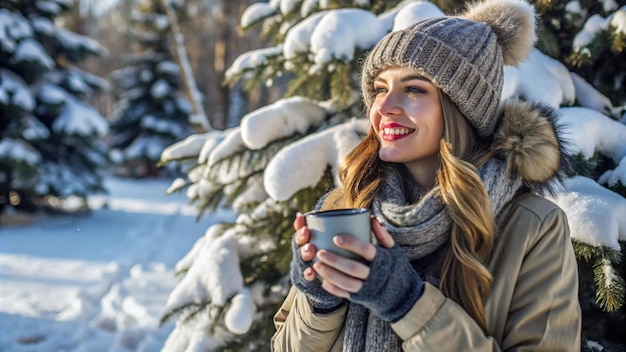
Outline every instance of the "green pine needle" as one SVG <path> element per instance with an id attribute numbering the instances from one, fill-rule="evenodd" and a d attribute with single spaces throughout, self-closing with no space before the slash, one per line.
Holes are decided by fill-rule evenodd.
<path id="1" fill-rule="evenodd" d="M 604 258 L 597 261 L 594 265 L 594 281 L 596 285 L 596 301 L 602 309 L 608 312 L 614 312 L 620 309 L 624 305 L 626 288 L 624 278 L 619 276 L 611 262 L 608 259 Z"/>
<path id="2" fill-rule="evenodd" d="M 603 246 L 594 246 L 578 241 L 573 241 L 575 253 L 579 261 L 582 260 L 593 264 L 594 281 L 596 288 L 596 302 L 602 309 L 608 312 L 613 312 L 619 310 L 625 303 L 626 284 L 623 275 L 619 270 L 622 258 L 622 253 L 614 249 Z"/>

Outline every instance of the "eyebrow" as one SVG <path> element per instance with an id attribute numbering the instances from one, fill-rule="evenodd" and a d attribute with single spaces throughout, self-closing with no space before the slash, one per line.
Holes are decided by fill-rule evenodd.
<path id="1" fill-rule="evenodd" d="M 421 75 L 417 74 L 413 74 L 411 75 L 405 76 L 400 79 L 401 82 L 404 82 L 414 80 L 420 80 L 428 82 L 430 82 L 431 81 L 427 78 Z M 386 83 L 386 80 L 378 76 L 375 79 L 375 81 Z"/>

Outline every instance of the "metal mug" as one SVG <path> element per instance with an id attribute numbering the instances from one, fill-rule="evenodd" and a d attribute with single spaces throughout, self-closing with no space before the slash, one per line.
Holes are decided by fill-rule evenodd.
<path id="1" fill-rule="evenodd" d="M 333 241 L 333 237 L 339 234 L 345 234 L 350 235 L 367 242 L 371 242 L 371 234 L 370 211 L 366 208 L 353 208 L 349 209 L 339 209 L 320 211 L 313 211 L 305 213 L 306 223 L 311 235 L 310 242 L 315 246 L 317 250 L 325 249 L 348 258 L 363 260 L 358 255 L 340 248 L 335 245 Z"/>

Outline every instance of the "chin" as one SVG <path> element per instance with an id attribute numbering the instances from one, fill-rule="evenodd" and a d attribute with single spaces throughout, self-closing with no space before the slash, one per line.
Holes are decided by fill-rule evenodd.
<path id="1" fill-rule="evenodd" d="M 379 157 L 382 161 L 392 163 L 403 163 L 407 161 L 406 158 L 405 158 L 400 155 L 395 155 L 392 153 L 379 152 Z"/>

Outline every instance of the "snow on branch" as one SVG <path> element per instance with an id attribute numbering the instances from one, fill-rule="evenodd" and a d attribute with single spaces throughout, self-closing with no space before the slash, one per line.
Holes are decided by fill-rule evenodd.
<path id="1" fill-rule="evenodd" d="M 100 43 L 93 39 L 86 36 L 71 32 L 62 28 L 57 28 L 57 37 L 62 46 L 67 50 L 72 51 L 84 51 L 90 53 L 90 54 L 101 55 L 105 54 L 107 51 Z"/>
<path id="2" fill-rule="evenodd" d="M 279 213 L 282 211 L 282 207 L 280 203 L 273 199 L 269 198 L 254 208 L 254 210 L 250 212 L 240 214 L 237 218 L 235 223 L 246 226 L 248 228 L 254 225 L 255 222 L 268 218 L 269 214 L 274 213 Z"/>
<path id="3" fill-rule="evenodd" d="M 419 1 L 415 2 L 411 2 L 399 8 L 393 9 L 391 11 L 397 10 L 397 12 L 393 18 L 393 31 L 396 31 L 404 29 L 413 24 L 426 19 L 444 16 L 446 15 L 441 9 L 431 2 L 423 1 Z M 384 14 L 378 17 L 383 18 Z"/>
<path id="4" fill-rule="evenodd" d="M 610 25 L 615 28 L 615 31 L 620 34 L 626 34 L 626 5 L 624 6 L 623 6 L 613 14 L 611 19 L 610 21 Z"/>
<path id="5" fill-rule="evenodd" d="M 245 148 L 241 134 L 241 127 L 237 126 L 227 130 L 223 132 L 225 138 L 220 139 L 219 143 L 214 146 L 211 151 L 207 158 L 207 166 L 212 166 L 223 159 L 229 156 L 238 151 L 246 149 Z"/>
<path id="6" fill-rule="evenodd" d="M 304 0 L 300 6 L 300 16 L 303 18 L 309 17 L 315 11 L 321 8 L 321 3 L 320 5 L 318 0 Z"/>
<path id="7" fill-rule="evenodd" d="M 626 241 L 626 199 L 600 185 L 593 180 L 582 176 L 577 176 L 565 181 L 565 192 L 556 194 L 552 200 L 564 210 L 567 216 L 572 238 L 593 246 L 605 246 L 620 252 L 619 241 Z"/>
<path id="8" fill-rule="evenodd" d="M 605 18 L 598 14 L 594 14 L 586 20 L 582 30 L 574 37 L 572 44 L 573 50 L 578 53 L 594 41 L 597 34 L 603 31 L 608 29 L 609 19 Z"/>
<path id="9" fill-rule="evenodd" d="M 231 305 L 227 311 L 224 320 L 226 328 L 233 333 L 241 335 L 248 332 L 253 322 L 256 311 L 256 305 L 249 290 L 243 287 L 231 300 Z"/>
<path id="10" fill-rule="evenodd" d="M 50 132 L 46 125 L 45 125 L 32 115 L 27 115 L 23 121 L 24 125 L 24 129 L 22 132 L 22 137 L 27 140 L 34 141 L 32 140 L 45 139 L 50 136 Z"/>
<path id="11" fill-rule="evenodd" d="M 208 301 L 212 304 L 223 307 L 229 299 L 243 288 L 243 277 L 239 265 L 239 257 L 236 250 L 236 238 L 234 232 L 225 231 L 221 236 L 212 239 L 208 238 L 203 241 L 195 259 L 189 268 L 187 273 L 179 284 L 174 289 L 170 295 L 165 307 L 165 312 L 169 312 L 191 303 L 203 303 Z"/>
<path id="12" fill-rule="evenodd" d="M 56 35 L 57 29 L 53 21 L 47 18 L 43 17 L 34 16 L 31 22 L 32 27 L 36 33 L 41 35 L 45 37 L 52 37 Z"/>
<path id="13" fill-rule="evenodd" d="M 230 80 L 237 76 L 244 74 L 247 71 L 253 70 L 255 68 L 267 65 L 270 59 L 279 56 L 282 51 L 282 46 L 276 46 L 278 47 L 263 48 L 249 51 L 238 56 L 228 68 L 225 74 L 226 80 Z"/>
<path id="14" fill-rule="evenodd" d="M 329 12 L 323 17 L 311 35 L 311 43 L 310 48 L 315 57 L 316 64 L 324 64 L 336 60 L 352 61 L 354 57 L 354 53 L 358 48 L 363 49 L 371 47 L 387 33 L 386 29 L 381 26 L 376 16 L 372 13 L 368 11 L 359 9 L 342 9 Z M 330 42 L 335 45 L 329 45 Z"/>
<path id="15" fill-rule="evenodd" d="M 312 54 L 316 65 L 323 65 L 335 60 L 351 61 L 358 49 L 369 49 L 385 35 L 393 30 L 400 30 L 417 21 L 433 17 L 445 15 L 436 5 L 426 2 L 419 2 L 409 3 L 403 2 L 393 9 L 378 16 L 369 11 L 356 8 L 350 8 L 319 12 L 308 17 L 293 27 L 288 31 L 284 42 L 283 53 L 286 60 L 292 59 L 302 54 Z"/>
<path id="16" fill-rule="evenodd" d="M 29 88 L 22 78 L 18 76 L 11 71 L 1 68 L 0 69 L 0 106 L 7 107 L 7 106 L 16 107 L 23 111 L 30 112 L 35 108 L 36 101 Z"/>
<path id="17" fill-rule="evenodd" d="M 177 272 L 185 271 L 186 273 L 183 279 L 170 294 L 164 312 L 169 313 L 189 305 L 209 304 L 215 307 L 227 307 L 225 318 L 225 326 L 231 332 L 237 334 L 243 334 L 247 332 L 252 324 L 256 310 L 256 306 L 250 291 L 244 287 L 243 277 L 239 265 L 239 260 L 241 248 L 247 248 L 250 244 L 242 245 L 238 242 L 247 240 L 245 236 L 240 236 L 237 226 L 226 231 L 220 223 L 210 227 L 202 238 L 197 241 L 190 252 L 176 264 Z"/>
<path id="18" fill-rule="evenodd" d="M 577 102 L 582 106 L 601 112 L 614 114 L 615 106 L 614 108 L 609 98 L 605 96 L 583 78 L 574 72 L 570 72 L 575 88 Z"/>
<path id="19" fill-rule="evenodd" d="M 303 53 L 312 52 L 315 63 L 321 65 L 337 60 L 351 61 L 357 48 L 370 48 L 390 30 L 383 27 L 375 14 L 361 9 L 341 9 L 332 11 L 324 11 L 311 16 L 290 29 L 285 39 L 283 54 L 286 59 L 292 59 Z"/>
<path id="20" fill-rule="evenodd" d="M 271 6 L 275 6 L 278 5 L 278 9 L 279 9 L 281 14 L 283 15 L 287 15 L 295 11 L 298 7 L 302 1 L 303 0 L 280 0 L 278 4 L 270 3 Z"/>
<path id="21" fill-rule="evenodd" d="M 108 132 L 108 123 L 104 117 L 92 107 L 75 98 L 71 94 L 67 94 L 65 104 L 62 111 L 59 115 L 57 119 L 53 122 L 52 129 L 57 132 L 61 132 L 70 135 L 93 136 L 104 137 Z"/>
<path id="22" fill-rule="evenodd" d="M 35 165 L 40 162 L 42 158 L 40 153 L 36 150 L 30 145 L 21 140 L 5 137 L 0 140 L 0 159 L 10 159 L 14 161 L 21 162 L 32 165 Z"/>
<path id="23" fill-rule="evenodd" d="M 606 17 L 596 14 L 593 15 L 586 20 L 582 30 L 573 38 L 572 47 L 573 51 L 587 55 L 591 55 L 592 44 L 600 33 L 609 30 L 613 30 L 617 34 L 626 34 L 626 6 L 623 6 L 613 13 Z M 611 1 L 607 1 L 605 4 L 610 3 L 613 5 L 609 7 L 605 7 L 604 11 L 607 12 L 614 10 L 618 5 Z"/>
<path id="24" fill-rule="evenodd" d="M 0 49 L 6 53 L 12 53 L 15 49 L 18 43 L 24 38 L 33 37 L 33 29 L 29 23 L 29 21 L 19 14 L 13 13 L 6 9 L 0 9 Z"/>
<path id="25" fill-rule="evenodd" d="M 223 140 L 231 131 L 231 129 L 226 129 L 228 130 L 220 131 L 216 130 L 211 132 L 210 136 L 205 141 L 198 155 L 198 163 L 204 163 L 208 162 L 210 156 L 216 146 L 223 141 Z"/>
<path id="26" fill-rule="evenodd" d="M 403 2 L 395 8 L 378 16 L 368 11 L 358 8 L 326 10 L 310 15 L 288 30 L 283 44 L 275 47 L 253 50 L 240 55 L 229 68 L 226 74 L 227 80 L 253 69 L 267 64 L 270 59 L 282 54 L 286 60 L 291 60 L 301 55 L 312 54 L 315 65 L 322 66 L 336 60 L 351 61 L 357 49 L 367 49 L 371 47 L 386 34 L 393 30 L 399 30 L 419 20 L 432 17 L 445 15 L 437 6 L 427 2 L 419 2 L 409 3 Z M 274 3 L 259 3 L 249 6 L 242 17 L 241 25 L 245 28 L 268 17 L 281 13 L 285 14 L 293 10 L 294 1 L 281 1 Z M 291 63 L 285 62 L 286 68 L 291 69 Z M 306 6 L 302 4 L 303 8 L 308 8 L 314 5 Z"/>
<path id="27" fill-rule="evenodd" d="M 222 133 L 218 131 L 213 131 L 211 132 L 191 135 L 184 139 L 171 145 L 164 149 L 161 155 L 160 163 L 166 163 L 172 161 L 198 157 L 202 148 L 208 140 L 213 140 Z"/>
<path id="28" fill-rule="evenodd" d="M 575 90 L 574 83 L 568 69 L 560 62 L 544 54 L 537 49 L 533 49 L 530 54 L 528 60 L 522 63 L 517 67 L 505 66 L 504 71 L 505 75 L 502 99 L 513 97 L 524 97 L 528 100 L 532 101 L 541 102 L 556 109 L 563 105 L 570 105 L 574 103 L 575 99 Z"/>
<path id="29" fill-rule="evenodd" d="M 242 16 L 240 22 L 241 28 L 245 29 L 273 15 L 277 14 L 276 9 L 266 3 L 254 3 L 247 7 Z"/>
<path id="30" fill-rule="evenodd" d="M 287 59 L 295 58 L 299 54 L 308 52 L 312 34 L 324 15 L 328 13 L 327 11 L 323 11 L 310 16 L 291 28 L 290 29 L 285 37 L 283 49 L 283 56 Z"/>
<path id="31" fill-rule="evenodd" d="M 614 120 L 599 112 L 590 109 L 579 107 L 568 107 L 560 109 L 561 120 L 565 125 L 566 137 L 570 141 L 571 152 L 574 154 L 580 153 L 587 158 L 591 158 L 597 151 L 610 158 L 617 164 L 616 168 L 605 173 L 599 182 L 608 182 L 611 187 L 619 181 L 626 186 L 626 144 L 623 143 L 626 139 L 626 125 Z"/>
<path id="32" fill-rule="evenodd" d="M 315 186 L 323 176 L 328 165 L 332 165 L 333 173 L 336 175 L 339 164 L 345 157 L 360 141 L 369 128 L 369 121 L 360 119 L 353 119 L 348 122 L 332 127 L 301 139 L 287 146 L 279 151 L 266 167 L 264 177 L 264 185 L 267 192 L 273 199 L 280 201 L 289 199 L 299 190 Z"/>
<path id="33" fill-rule="evenodd" d="M 46 52 L 42 45 L 38 41 L 29 38 L 21 41 L 18 45 L 16 50 L 14 54 L 14 60 L 25 63 L 32 63 L 38 66 L 48 70 L 54 68 L 54 62 Z"/>
<path id="34" fill-rule="evenodd" d="M 263 178 L 259 176 L 260 177 L 250 177 L 246 182 L 247 185 L 245 190 L 238 196 L 233 200 L 233 204 L 232 206 L 234 210 L 242 209 L 249 204 L 251 204 L 265 200 L 268 196 L 263 186 Z"/>
<path id="35" fill-rule="evenodd" d="M 193 351 L 215 351 L 219 346 L 223 345 L 226 339 L 216 333 L 211 336 L 206 332 L 210 330 L 211 321 L 210 317 L 204 317 L 183 323 L 177 323 L 165 342 L 161 352 L 168 352 Z"/>
<path id="36" fill-rule="evenodd" d="M 201 238 L 197 240 L 191 250 L 182 258 L 178 261 L 175 267 L 177 273 L 184 272 L 188 271 L 189 269 L 200 255 L 200 254 L 206 247 L 210 246 L 210 243 L 221 235 L 225 230 L 224 226 L 221 224 L 216 224 L 209 227 Z"/>
<path id="37" fill-rule="evenodd" d="M 241 134 L 246 147 L 257 150 L 263 148 L 273 141 L 299 133 L 304 134 L 310 127 L 319 125 L 327 115 L 327 111 L 316 103 L 306 98 L 300 97 L 290 97 L 292 98 L 283 99 L 254 111 L 243 117 L 241 123 Z"/>

